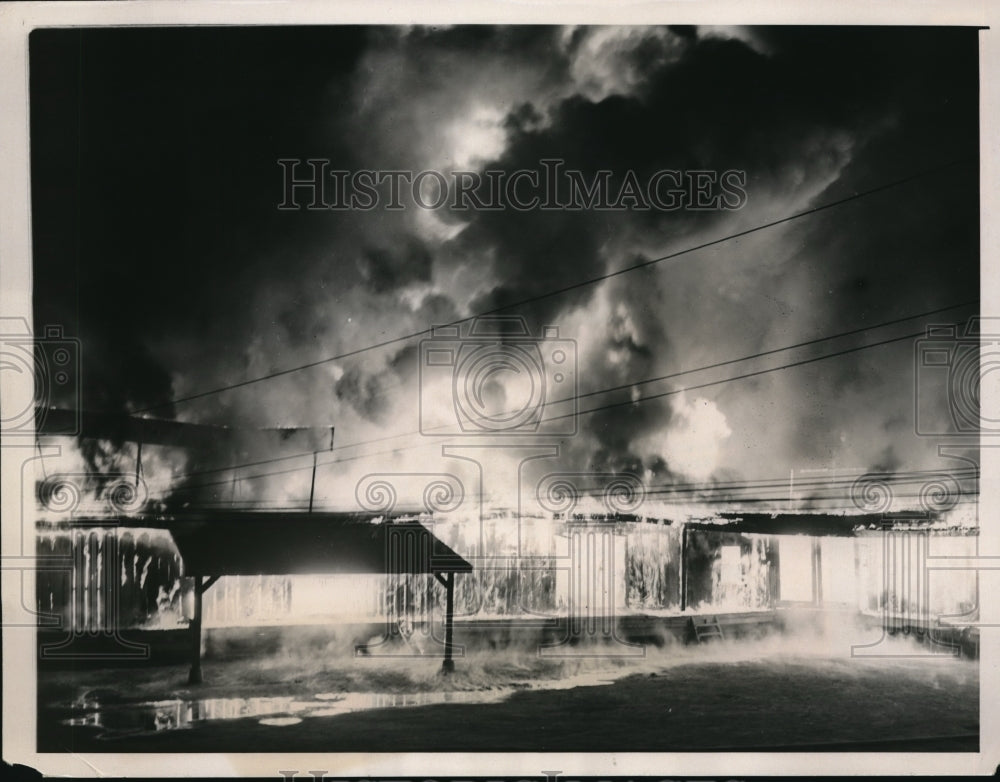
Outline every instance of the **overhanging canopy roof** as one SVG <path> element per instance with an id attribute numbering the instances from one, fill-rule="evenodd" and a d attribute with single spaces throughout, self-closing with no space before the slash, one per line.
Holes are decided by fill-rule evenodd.
<path id="1" fill-rule="evenodd" d="M 236 512 L 212 517 L 163 519 L 160 524 L 169 530 L 183 559 L 186 575 L 266 575 L 299 574 L 427 573 L 472 572 L 472 565 L 416 521 L 377 524 L 347 519 L 338 514 Z"/>

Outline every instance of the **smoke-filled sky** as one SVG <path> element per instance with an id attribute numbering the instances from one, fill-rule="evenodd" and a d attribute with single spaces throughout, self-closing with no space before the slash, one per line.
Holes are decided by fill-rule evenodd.
<path id="1" fill-rule="evenodd" d="M 555 324 L 561 338 L 575 341 L 580 412 L 576 435 L 551 438 L 561 453 L 538 470 L 637 474 L 652 491 L 684 481 L 754 481 L 831 468 L 900 471 L 954 467 L 937 456 L 938 439 L 915 436 L 914 389 L 918 381 L 913 339 L 680 393 L 683 389 L 922 330 L 926 323 L 963 321 L 979 309 L 975 304 L 779 354 L 642 384 L 648 380 L 978 299 L 978 50 L 975 30 L 930 28 L 468 27 L 235 28 L 39 30 L 31 38 L 31 126 L 35 328 L 55 322 L 82 340 L 83 407 L 238 426 L 336 425 L 336 451 L 318 473 L 319 494 L 328 506 L 350 506 L 357 477 L 372 472 L 456 470 L 441 454 L 442 437 L 419 435 L 421 382 L 430 413 L 455 417 L 446 389 L 421 381 L 419 338 L 404 340 L 264 381 L 174 404 L 178 399 L 336 356 L 493 309 L 524 317 L 533 335 Z M 740 185 L 710 208 L 641 209 L 641 195 L 615 209 L 427 209 L 404 197 L 404 208 L 338 209 L 278 209 L 286 194 L 282 160 L 328 159 L 330 171 L 543 171 L 542 161 L 557 159 L 589 181 L 610 170 L 614 195 L 629 172 L 644 186 L 659 171 L 741 172 Z M 309 468 L 247 482 L 242 495 L 275 502 L 308 496 Z M 911 177 L 908 181 L 790 221 L 586 285 L 575 285 Z M 929 427 L 944 427 L 947 400 L 941 383 L 926 390 L 938 396 Z M 276 471 L 312 465 L 308 460 L 278 463 Z M 501 408 L 516 391 L 494 387 Z"/>

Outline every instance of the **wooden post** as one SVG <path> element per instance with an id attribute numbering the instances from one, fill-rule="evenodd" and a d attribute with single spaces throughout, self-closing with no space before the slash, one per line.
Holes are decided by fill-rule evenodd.
<path id="1" fill-rule="evenodd" d="M 812 543 L 812 556 L 811 560 L 812 568 L 812 596 L 814 605 L 819 605 L 823 603 L 822 582 L 822 557 L 821 540 L 815 537 Z"/>
<path id="2" fill-rule="evenodd" d="M 138 492 L 140 478 L 142 471 L 142 439 L 137 444 L 137 451 L 135 475 L 135 486 Z"/>
<path id="3" fill-rule="evenodd" d="M 317 461 L 318 452 L 314 452 L 313 457 L 313 461 L 311 485 L 308 512 L 312 514 L 313 507 Z"/>
<path id="4" fill-rule="evenodd" d="M 769 560 L 769 598 L 770 608 L 774 609 L 781 598 L 780 565 L 780 536 L 770 536 L 768 545 L 770 555 Z"/>
<path id="5" fill-rule="evenodd" d="M 315 483 L 317 467 L 318 452 L 314 451 L 313 456 L 313 464 L 308 512 L 312 514 L 314 501 Z M 332 451 L 334 442 L 335 427 L 330 426 L 330 441 L 329 450 Z"/>
<path id="6" fill-rule="evenodd" d="M 686 562 L 686 555 L 688 531 L 687 525 L 682 525 L 681 532 L 681 539 L 679 565 L 680 577 L 680 610 L 685 611 L 687 603 L 687 584 L 688 576 Z"/>
<path id="7" fill-rule="evenodd" d="M 452 656 L 453 632 L 454 593 L 455 573 L 451 572 L 447 574 L 446 589 L 445 645 L 445 655 L 442 667 L 443 673 L 449 673 L 454 671 L 455 666 Z"/>
<path id="8" fill-rule="evenodd" d="M 201 657 L 202 599 L 203 594 L 219 579 L 219 574 L 208 577 L 194 576 L 195 584 L 193 617 L 190 625 L 191 639 L 191 667 L 189 675 L 189 684 L 198 684 L 202 682 Z"/>
<path id="9" fill-rule="evenodd" d="M 201 576 L 195 576 L 194 604 L 193 613 L 190 625 L 191 641 L 191 665 L 188 682 L 190 684 L 200 684 L 202 680 L 201 657 L 202 598 L 203 592 Z"/>

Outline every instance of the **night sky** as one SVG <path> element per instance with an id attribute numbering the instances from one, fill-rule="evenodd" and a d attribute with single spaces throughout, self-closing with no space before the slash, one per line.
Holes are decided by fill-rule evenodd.
<path id="1" fill-rule="evenodd" d="M 652 487 L 683 481 L 755 480 L 834 466 L 892 471 L 944 468 L 933 441 L 913 435 L 914 345 L 904 341 L 764 375 L 643 401 L 648 396 L 968 318 L 976 305 L 772 357 L 638 386 L 641 381 L 977 299 L 979 293 L 978 32 L 959 28 L 579 28 L 470 26 L 446 28 L 347 27 L 36 30 L 30 38 L 30 70 L 35 329 L 54 322 L 82 340 L 83 407 L 233 425 L 335 425 L 347 461 L 324 468 L 325 493 L 332 497 L 371 470 L 426 469 L 441 441 L 411 436 L 418 428 L 417 338 L 260 383 L 171 405 L 176 399 L 322 359 L 512 303 L 536 334 L 547 323 L 577 343 L 579 392 L 620 389 L 580 399 L 580 409 L 616 405 L 579 418 L 579 434 L 562 442 L 562 469 L 634 472 Z M 530 170 L 552 157 L 581 172 L 746 171 L 746 204 L 740 210 L 425 210 L 281 210 L 282 159 L 324 158 L 337 170 Z M 550 297 L 543 294 L 932 170 L 911 181 L 790 222 Z M 262 499 L 301 493 L 301 472 L 253 488 Z"/>

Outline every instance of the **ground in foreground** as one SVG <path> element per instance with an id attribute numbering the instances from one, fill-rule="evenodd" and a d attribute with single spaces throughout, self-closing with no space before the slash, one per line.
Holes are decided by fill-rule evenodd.
<path id="1" fill-rule="evenodd" d="M 287 663 L 220 663 L 210 671 L 212 683 L 199 688 L 186 687 L 183 667 L 46 673 L 39 681 L 39 752 L 289 752 L 518 751 L 622 752 L 815 750 L 888 751 L 977 751 L 979 726 L 978 665 L 974 662 L 952 659 L 770 657 L 735 659 L 707 654 L 708 659 L 658 660 L 560 669 L 557 664 L 528 660 L 491 663 L 467 659 L 455 677 L 439 677 L 435 660 L 324 665 L 304 674 Z"/>

